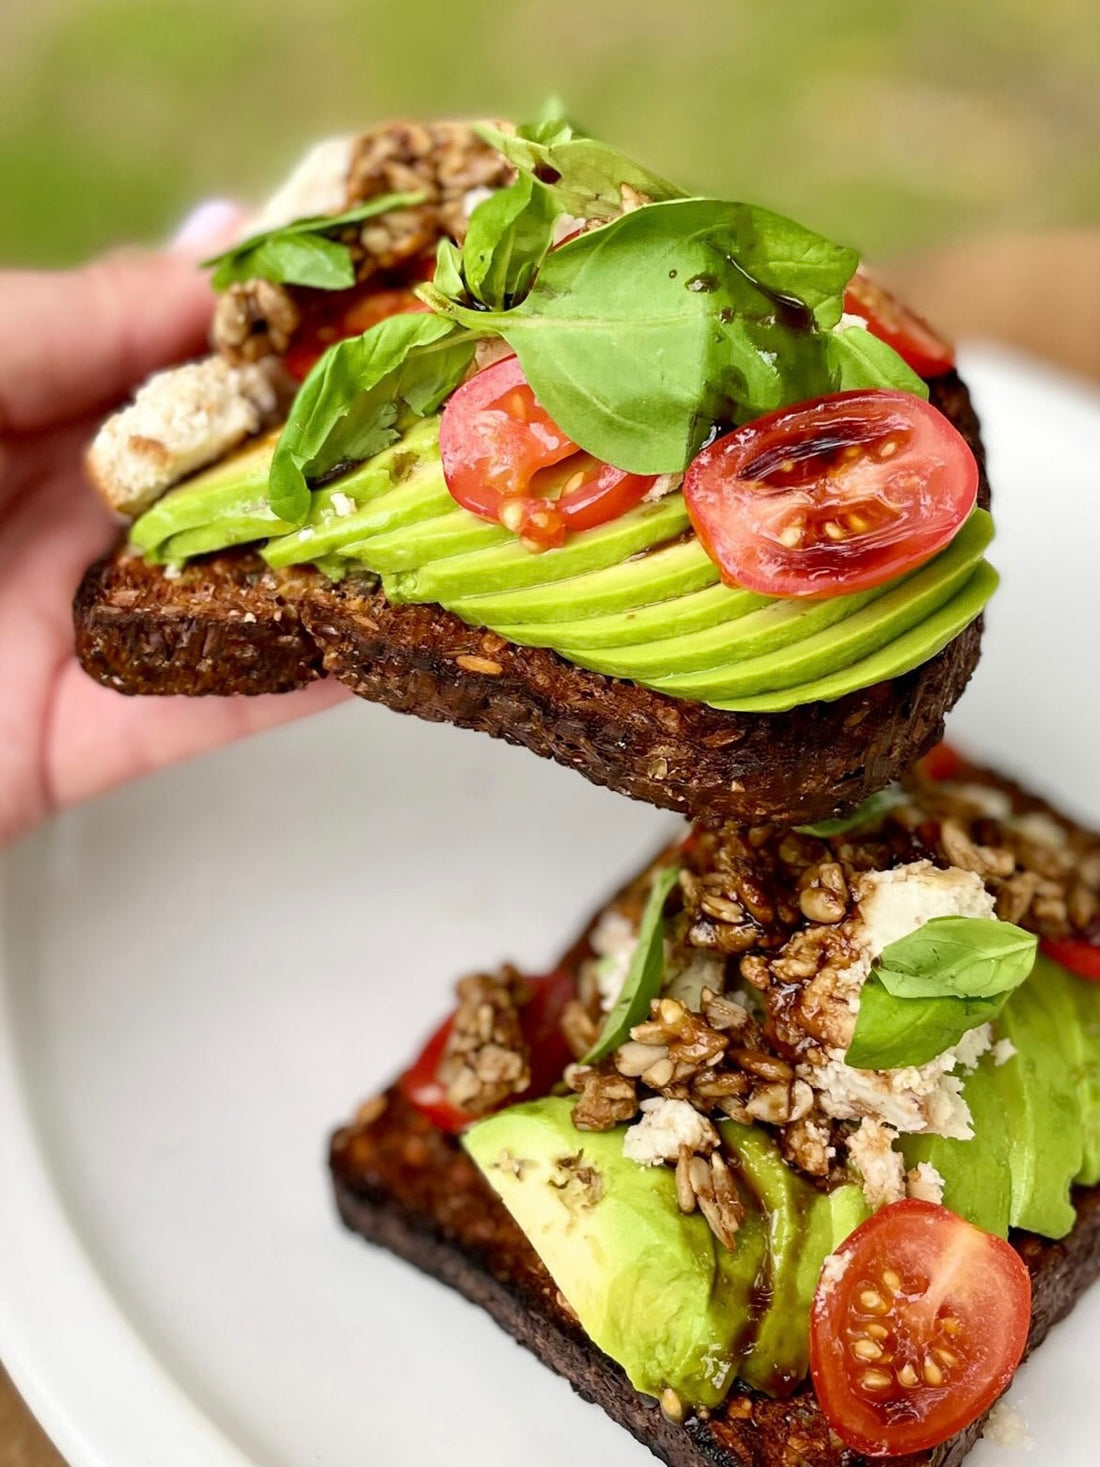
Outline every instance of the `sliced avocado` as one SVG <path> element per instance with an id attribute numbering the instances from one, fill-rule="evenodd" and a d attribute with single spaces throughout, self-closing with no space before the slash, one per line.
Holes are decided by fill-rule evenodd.
<path id="1" fill-rule="evenodd" d="M 267 498 L 268 477 L 278 435 L 271 432 L 216 464 L 196 474 L 167 493 L 131 526 L 129 541 L 153 561 L 181 559 L 190 552 L 177 545 L 168 553 L 167 543 L 193 531 L 207 531 L 201 550 L 224 548 L 281 533 L 289 527 L 271 511 Z"/>
<path id="2" fill-rule="evenodd" d="M 579 1133 L 572 1125 L 573 1098 L 552 1098 L 509 1108 L 473 1126 L 462 1139 L 467 1150 L 523 1230 L 592 1340 L 623 1367 L 636 1389 L 657 1397 L 668 1386 L 689 1403 L 714 1407 L 726 1396 L 752 1328 L 752 1303 L 767 1244 L 760 1214 L 750 1206 L 733 1251 L 722 1248 L 699 1213 L 687 1216 L 678 1209 L 673 1171 L 664 1167 L 645 1168 L 622 1156 L 622 1128 L 604 1133 Z"/>
<path id="3" fill-rule="evenodd" d="M 987 1053 L 963 1083 L 963 1096 L 971 1112 L 974 1136 L 967 1141 L 926 1134 L 904 1136 L 901 1145 L 907 1168 L 924 1161 L 934 1167 L 944 1181 L 943 1204 L 982 1229 L 1006 1238 L 1011 1218 L 1012 1186 L 1009 1138 L 1006 1130 L 1003 1089 L 995 1074 L 994 1055 Z"/>
<path id="4" fill-rule="evenodd" d="M 681 638 L 689 639 L 689 634 L 704 629 L 743 618 L 772 603 L 772 598 L 718 584 L 693 593 L 679 596 L 671 602 L 635 606 L 609 615 L 593 616 L 567 623 L 552 623 L 550 627 L 532 620 L 526 623 L 493 627 L 502 635 L 519 643 L 544 646 L 551 633 L 555 645 L 576 649 L 593 648 L 604 649 L 647 644 L 642 651 L 653 648 L 651 655 L 658 657 L 661 646 L 671 655 L 678 653 Z"/>
<path id="5" fill-rule="evenodd" d="M 1081 979 L 1060 968 L 1064 988 L 1076 1013 L 1077 1025 L 1066 1037 L 1073 1048 L 1078 1097 L 1082 1107 L 1084 1152 L 1081 1170 L 1076 1179 L 1079 1185 L 1092 1186 L 1100 1182 L 1100 985 Z M 1046 968 L 1059 968 L 1048 959 L 1041 959 Z"/>
<path id="6" fill-rule="evenodd" d="M 415 572 L 422 563 L 442 564 L 452 557 L 466 558 L 469 553 L 515 544 L 515 537 L 501 525 L 486 521 L 451 502 L 453 506 L 446 512 L 428 520 L 345 544 L 340 547 L 340 554 L 392 579 L 392 588 L 386 591 L 393 601 L 425 600 L 404 594 L 401 588 L 416 581 L 406 573 Z"/>
<path id="7" fill-rule="evenodd" d="M 776 651 L 765 651 L 744 660 L 731 660 L 713 668 L 664 676 L 652 675 L 652 685 L 663 691 L 707 699 L 723 699 L 800 686 L 825 672 L 844 668 L 896 640 L 949 602 L 969 579 L 992 532 L 989 518 L 984 511 L 976 511 L 951 544 L 930 562 L 899 583 L 892 583 L 870 605 L 863 605 L 838 622 Z M 585 664 L 616 675 L 630 675 L 632 658 L 628 653 L 601 659 L 585 653 Z M 759 618 L 769 618 L 773 608 L 754 614 Z"/>
<path id="8" fill-rule="evenodd" d="M 604 525 L 574 534 L 562 548 L 533 553 L 507 530 L 499 530 L 503 539 L 487 550 L 440 559 L 435 555 L 423 555 L 408 566 L 416 572 L 400 581 L 395 589 L 403 600 L 437 601 L 448 606 L 454 598 L 545 584 L 614 565 L 645 549 L 674 539 L 690 527 L 682 495 L 675 493 L 655 503 L 643 503 Z M 362 558 L 371 568 L 389 570 L 401 567 L 375 565 L 371 558 L 375 551 L 367 545 Z M 408 535 L 410 550 L 414 550 L 415 530 Z"/>
<path id="9" fill-rule="evenodd" d="M 573 622 L 580 617 L 595 617 L 661 602 L 716 586 L 719 572 L 698 541 L 692 537 L 633 557 L 607 568 L 546 585 L 479 596 L 459 596 L 448 602 L 451 609 L 473 624 L 515 625 L 528 623 Z"/>
<path id="10" fill-rule="evenodd" d="M 324 503 L 320 494 L 315 495 L 304 538 L 301 530 L 271 542 L 263 552 L 266 562 L 275 567 L 299 563 L 307 553 L 309 557 L 344 552 L 345 548 L 376 534 L 383 534 L 434 519 L 454 509 L 454 504 L 438 464 L 428 464 L 407 481 L 396 487 L 384 480 L 385 491 L 363 502 L 352 513 L 340 514 L 332 501 L 332 494 L 339 491 L 341 480 L 328 492 L 328 504 Z"/>
<path id="11" fill-rule="evenodd" d="M 858 689 L 899 677 L 932 659 L 978 616 L 998 585 L 999 578 L 995 570 L 983 560 L 958 593 L 926 619 L 868 657 L 804 683 L 775 691 L 748 696 L 706 699 L 715 708 L 749 712 L 777 712 L 815 701 L 832 701 Z"/>
<path id="12" fill-rule="evenodd" d="M 1002 1124 L 1007 1123 L 1011 1177 L 1011 1224 L 1060 1239 L 1071 1229 L 1077 1217 L 1068 1196 L 1072 1182 L 1082 1170 L 1083 1156 L 1082 1108 L 1072 1064 L 1060 1037 L 1063 1025 L 1077 1023 L 1059 970 L 1040 956 L 1030 977 L 1013 995 L 998 1020 L 998 1030 L 1013 1043 L 1018 1053 L 1006 1063 L 990 1070 L 1000 1098 Z"/>
<path id="13" fill-rule="evenodd" d="M 769 1298 L 759 1320 L 755 1341 L 741 1364 L 739 1375 L 748 1385 L 776 1396 L 788 1395 L 808 1371 L 808 1316 L 825 1258 L 870 1214 L 860 1186 L 846 1183 L 831 1194 L 821 1193 L 787 1166 L 773 1141 L 759 1128 L 723 1121 L 719 1126 L 725 1147 L 739 1160 L 741 1178 L 760 1203 L 767 1219 L 771 1286 Z"/>

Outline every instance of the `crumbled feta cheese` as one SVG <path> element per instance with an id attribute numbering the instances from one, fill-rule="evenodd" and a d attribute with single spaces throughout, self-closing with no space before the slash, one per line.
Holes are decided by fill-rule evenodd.
<path id="1" fill-rule="evenodd" d="M 864 940 L 872 960 L 892 943 L 918 929 L 931 919 L 949 916 L 990 918 L 995 916 L 995 903 L 978 874 L 955 867 L 940 870 L 925 859 L 885 871 L 867 873 L 859 878 L 857 895 Z"/>
<path id="2" fill-rule="evenodd" d="M 1016 1047 L 1010 1039 L 1006 1037 L 998 1041 L 993 1047 L 993 1060 L 995 1065 L 999 1067 L 1015 1057 L 1018 1052 Z"/>
<path id="3" fill-rule="evenodd" d="M 625 981 L 637 942 L 637 929 L 621 912 L 611 909 L 602 914 L 592 933 L 591 944 L 598 960 L 593 970 L 603 1012 L 608 1012 L 613 1008 Z"/>
<path id="4" fill-rule="evenodd" d="M 818 1287 L 818 1293 L 826 1294 L 834 1290 L 843 1278 L 850 1264 L 850 1255 L 844 1255 L 834 1252 L 826 1256 L 823 1262 Z"/>
<path id="5" fill-rule="evenodd" d="M 864 1195 L 869 1205 L 876 1209 L 904 1198 L 906 1194 L 904 1166 L 901 1155 L 893 1150 L 893 1143 L 898 1133 L 877 1121 L 864 1117 L 859 1128 L 848 1140 L 849 1155 L 862 1177 Z"/>
<path id="6" fill-rule="evenodd" d="M 799 1074 L 815 1088 L 822 1111 L 836 1119 L 875 1119 L 904 1134 L 929 1132 L 956 1139 L 969 1139 L 973 1134 L 969 1110 L 961 1096 L 963 1082 L 949 1073 L 957 1061 L 953 1052 L 922 1065 L 887 1071 L 859 1070 L 846 1065 L 842 1056 L 834 1055 L 823 1065 L 799 1067 Z"/>
<path id="7" fill-rule="evenodd" d="M 666 995 L 679 1001 L 694 1012 L 702 1012 L 702 992 L 705 987 L 716 993 L 723 992 L 725 977 L 725 962 L 723 957 L 694 948 L 678 947 L 666 941 L 665 950 L 666 973 L 663 990 Z"/>
<path id="8" fill-rule="evenodd" d="M 642 1118 L 627 1129 L 623 1139 L 623 1155 L 641 1165 L 651 1166 L 678 1161 L 681 1144 L 694 1151 L 709 1150 L 718 1144 L 718 1136 L 711 1122 L 686 1101 L 656 1097 L 642 1102 Z"/>
<path id="9" fill-rule="evenodd" d="M 992 1026 L 987 1023 L 965 1032 L 954 1047 L 953 1052 L 960 1068 L 967 1073 L 973 1072 L 982 1056 L 993 1047 Z"/>
<path id="10" fill-rule="evenodd" d="M 907 1173 L 908 1194 L 910 1198 L 935 1204 L 942 1205 L 945 1185 L 943 1177 L 934 1166 L 926 1162 L 920 1162 Z"/>
<path id="11" fill-rule="evenodd" d="M 354 513 L 356 509 L 356 501 L 346 494 L 341 492 L 334 492 L 331 497 L 332 507 L 338 517 L 345 517 Z"/>
<path id="12" fill-rule="evenodd" d="M 851 327 L 858 327 L 864 329 L 868 329 L 868 323 L 865 318 L 855 313 L 843 312 L 837 324 L 833 329 L 839 332 Z"/>
<path id="13" fill-rule="evenodd" d="M 684 476 L 682 472 L 659 475 L 643 497 L 643 502 L 655 502 L 665 497 L 679 489 L 683 481 Z"/>
<path id="14" fill-rule="evenodd" d="M 1025 1419 L 1017 1409 L 1005 1400 L 1001 1399 L 995 1403 L 990 1411 L 983 1430 L 983 1436 L 997 1445 L 1004 1447 L 1030 1447 L 1032 1438 Z"/>
<path id="15" fill-rule="evenodd" d="M 1059 848 L 1066 846 L 1068 837 L 1065 828 L 1044 811 L 1032 811 L 1012 818 L 1008 823 L 1014 831 L 1034 843 Z"/>

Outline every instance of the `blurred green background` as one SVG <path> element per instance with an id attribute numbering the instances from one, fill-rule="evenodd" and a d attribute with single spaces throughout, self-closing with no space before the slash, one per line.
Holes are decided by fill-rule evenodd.
<path id="1" fill-rule="evenodd" d="M 1094 0 L 440 0 L 0 0 L 0 261 L 23 264 L 68 262 L 124 237 L 162 238 L 192 201 L 213 193 L 258 197 L 311 137 L 402 113 L 531 115 L 550 91 L 562 93 L 577 119 L 659 171 L 706 189 L 771 204 L 879 256 L 984 228 L 1097 219 L 1100 214 L 1100 5 Z"/>

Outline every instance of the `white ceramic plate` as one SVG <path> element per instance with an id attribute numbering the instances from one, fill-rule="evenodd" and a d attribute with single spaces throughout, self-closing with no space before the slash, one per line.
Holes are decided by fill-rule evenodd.
<path id="1" fill-rule="evenodd" d="M 242 1467 L 247 1464 L 341 1467 L 555 1467 L 579 1461 L 640 1467 L 646 1452 L 455 1295 L 340 1230 L 333 1217 L 323 1163 L 327 1131 L 393 1072 L 442 1010 L 455 975 L 508 956 L 533 967 L 550 961 L 595 904 L 677 824 L 519 750 L 359 704 L 182 768 L 69 815 L 6 856 L 0 980 L 0 1355 L 73 1467 Z M 1094 765 L 1100 701 L 1095 652 L 1100 524 L 1100 397 L 1022 360 L 973 351 L 966 367 L 987 426 L 1000 527 L 995 557 L 1007 580 L 990 613 L 984 663 L 953 724 L 955 735 L 1100 821 Z M 1096 1444 L 1089 1416 L 1100 1294 L 1088 1299 L 1023 1372 L 1013 1393 L 1046 1462 L 1092 1467 Z M 983 1443 L 974 1467 L 1006 1462 L 1005 1450 Z"/>

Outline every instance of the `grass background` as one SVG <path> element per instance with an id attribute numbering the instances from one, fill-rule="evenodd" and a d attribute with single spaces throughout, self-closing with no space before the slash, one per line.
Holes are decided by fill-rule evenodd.
<path id="1" fill-rule="evenodd" d="M 126 237 L 161 238 L 191 202 L 210 193 L 259 196 L 313 136 L 401 114 L 531 115 L 552 90 L 563 94 L 574 117 L 659 171 L 706 189 L 779 207 L 875 256 L 982 229 L 1100 219 L 1100 4 L 1095 0 L 367 0 L 0 0 L 0 263 L 63 263 Z"/>

